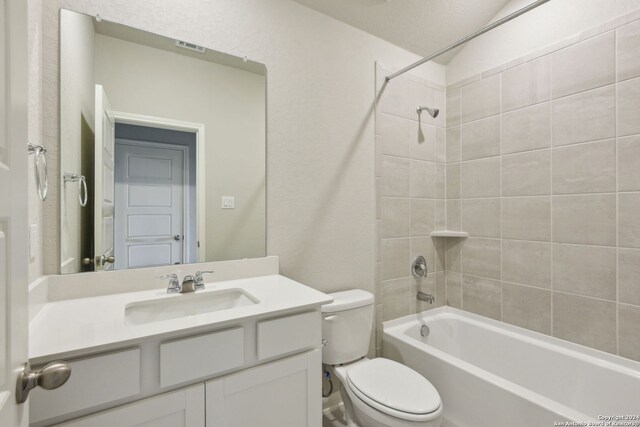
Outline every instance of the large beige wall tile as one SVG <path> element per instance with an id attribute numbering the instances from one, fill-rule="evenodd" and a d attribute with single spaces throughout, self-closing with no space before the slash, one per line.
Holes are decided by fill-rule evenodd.
<path id="1" fill-rule="evenodd" d="M 619 294 L 618 299 L 621 303 L 640 305 L 640 250 L 630 249 L 619 249 L 618 260 L 618 290 Z"/>
<path id="2" fill-rule="evenodd" d="M 410 165 L 410 196 L 413 198 L 435 198 L 435 183 L 436 179 L 435 172 L 435 163 L 415 160 L 411 160 Z"/>
<path id="3" fill-rule="evenodd" d="M 554 290 L 611 300 L 616 300 L 616 249 L 611 247 L 588 246 L 578 245 L 554 244 L 553 249 L 553 284 Z"/>
<path id="4" fill-rule="evenodd" d="M 550 68 L 548 56 L 544 56 L 510 69 L 502 73 L 502 111 L 504 112 L 524 107 L 541 102 L 546 101 L 550 99 L 550 82 L 549 78 Z"/>
<path id="5" fill-rule="evenodd" d="M 500 157 L 494 157 L 485 159 L 461 162 L 461 198 L 477 198 L 496 197 L 500 196 Z"/>
<path id="6" fill-rule="evenodd" d="M 381 152 L 384 154 L 405 157 L 409 156 L 409 127 L 410 121 L 403 118 L 382 113 L 377 115 L 376 126 L 376 133 L 379 137 Z"/>
<path id="7" fill-rule="evenodd" d="M 464 123 L 500 113 L 500 73 L 494 75 L 462 87 L 462 122 Z"/>
<path id="8" fill-rule="evenodd" d="M 559 194 L 611 192 L 616 190 L 616 143 L 614 139 L 597 142 L 554 148 L 553 153 L 553 194 Z"/>
<path id="9" fill-rule="evenodd" d="M 401 76 L 393 80 L 393 83 L 385 85 L 379 100 L 379 111 L 400 117 L 410 118 L 409 115 L 409 104 L 407 101 L 409 97 L 409 81 L 405 76 Z"/>
<path id="10" fill-rule="evenodd" d="M 383 264 L 382 273 L 383 280 L 393 279 L 408 276 L 409 272 L 410 242 L 410 238 L 401 238 L 399 239 L 382 239 L 381 246 L 382 255 L 381 260 Z"/>
<path id="11" fill-rule="evenodd" d="M 640 117 L 640 78 L 634 78 L 618 84 L 618 105 L 617 132 L 618 136 L 625 136 L 640 133 L 640 120 L 637 119 Z"/>
<path id="12" fill-rule="evenodd" d="M 382 233 L 382 238 L 387 238 L 408 237 L 410 234 L 410 222 L 411 214 L 410 210 L 411 204 L 411 199 L 389 198 L 381 198 L 381 205 Z"/>
<path id="13" fill-rule="evenodd" d="M 552 111 L 553 118 L 552 129 L 552 140 L 554 146 L 566 145 L 581 142 L 585 142 L 615 137 L 615 85 L 611 85 L 559 99 L 553 100 Z"/>
<path id="14" fill-rule="evenodd" d="M 446 253 L 446 258 L 447 270 L 453 272 L 460 273 L 462 270 L 462 251 L 464 244 L 464 240 L 460 239 L 447 239 L 445 247 Z"/>
<path id="15" fill-rule="evenodd" d="M 424 256 L 427 263 L 428 272 L 434 272 L 438 270 L 436 263 L 436 251 L 435 244 L 431 237 L 411 237 L 410 260 L 412 262 L 419 256 Z M 408 264 L 406 274 L 410 274 L 410 267 Z"/>
<path id="16" fill-rule="evenodd" d="M 638 338 L 638 331 L 640 331 L 640 306 L 636 306 L 620 304 L 619 309 L 619 334 L 618 338 L 619 342 L 619 354 L 624 357 L 639 361 L 640 361 L 640 341 Z"/>
<path id="17" fill-rule="evenodd" d="M 617 76 L 618 80 L 625 80 L 631 78 L 640 76 L 640 19 L 621 27 L 616 30 L 617 66 Z"/>
<path id="18" fill-rule="evenodd" d="M 551 143 L 551 102 L 544 103 L 513 111 L 502 115 L 502 153 L 505 154 L 550 147 Z"/>
<path id="19" fill-rule="evenodd" d="M 502 282 L 502 320 L 508 323 L 542 333 L 547 334 L 551 334 L 551 291 L 532 287 Z"/>
<path id="20" fill-rule="evenodd" d="M 446 223 L 446 229 L 454 231 L 461 231 L 461 203 L 459 199 L 452 200 L 446 200 L 446 216 L 447 214 Z"/>
<path id="21" fill-rule="evenodd" d="M 599 194 L 597 195 L 587 195 L 553 196 L 553 231 L 554 241 L 560 243 L 568 243 L 609 246 L 616 246 L 616 200 L 614 194 Z"/>
<path id="22" fill-rule="evenodd" d="M 428 236 L 434 230 L 435 222 L 435 204 L 434 200 L 428 199 L 411 199 L 411 236 Z"/>
<path id="23" fill-rule="evenodd" d="M 446 305 L 456 308 L 462 309 L 462 285 L 461 283 L 462 277 L 460 273 L 458 273 L 447 271 L 446 276 Z"/>
<path id="24" fill-rule="evenodd" d="M 546 195 L 550 194 L 551 155 L 550 150 L 540 150 L 535 151 L 502 156 L 502 196 L 523 196 Z"/>
<path id="25" fill-rule="evenodd" d="M 619 205 L 618 210 L 618 242 L 619 246 L 624 247 L 640 248 L 640 193 L 620 193 L 618 200 Z"/>
<path id="26" fill-rule="evenodd" d="M 515 283 L 547 288 L 551 288 L 551 243 L 513 240 L 502 240 L 502 280 Z"/>
<path id="27" fill-rule="evenodd" d="M 438 143 L 438 128 L 432 125 L 407 120 L 408 124 L 409 144 L 409 155 L 412 159 L 430 161 L 435 161 L 435 154 L 436 146 Z"/>
<path id="28" fill-rule="evenodd" d="M 519 240 L 550 241 L 551 237 L 551 201 L 550 197 L 544 197 L 531 197 L 503 198 L 502 203 L 502 235 L 503 239 Z"/>
<path id="29" fill-rule="evenodd" d="M 501 202 L 499 198 L 491 198 L 489 199 L 474 199 L 461 201 L 461 229 L 466 232 L 475 237 L 481 237 L 500 238 L 500 218 Z"/>
<path id="30" fill-rule="evenodd" d="M 487 118 L 467 123 L 462 126 L 461 136 L 462 140 L 462 160 L 469 160 L 500 155 L 500 115 L 496 115 Z"/>
<path id="31" fill-rule="evenodd" d="M 496 280 L 465 275 L 463 275 L 462 294 L 462 305 L 465 310 L 484 316 L 499 320 L 501 319 L 501 282 Z"/>
<path id="32" fill-rule="evenodd" d="M 438 199 L 446 199 L 446 163 L 435 163 L 435 180 L 434 197 Z"/>
<path id="33" fill-rule="evenodd" d="M 381 187 L 381 196 L 386 197 L 409 197 L 410 185 L 410 163 L 409 159 L 389 156 L 382 156 Z"/>
<path id="34" fill-rule="evenodd" d="M 455 126 L 446 129 L 446 162 L 456 162 L 460 161 L 461 157 L 461 126 Z"/>
<path id="35" fill-rule="evenodd" d="M 558 292 L 553 292 L 553 336 L 612 353 L 616 353 L 616 314 L 615 303 L 613 302 L 566 294 Z"/>
<path id="36" fill-rule="evenodd" d="M 468 275 L 497 279 L 501 279 L 501 241 L 498 239 L 472 238 L 468 238 L 464 244 L 462 252 L 462 273 Z"/>
<path id="37" fill-rule="evenodd" d="M 446 199 L 456 199 L 460 198 L 461 192 L 461 167 L 460 163 L 452 163 L 446 165 Z"/>
<path id="38" fill-rule="evenodd" d="M 614 32 L 611 31 L 581 42 L 559 51 L 551 55 L 552 94 L 554 98 L 565 96 L 613 83 L 615 79 L 615 52 L 614 45 L 615 37 Z"/>
<path id="39" fill-rule="evenodd" d="M 458 125 L 461 123 L 461 88 L 447 90 L 446 95 L 446 124 L 448 127 Z"/>
<path id="40" fill-rule="evenodd" d="M 618 139 L 617 147 L 618 153 L 618 191 L 636 191 L 640 190 L 640 136 L 637 135 Z"/>
<path id="41" fill-rule="evenodd" d="M 406 277 L 398 279 L 383 281 L 382 290 L 383 295 L 382 310 L 382 321 L 392 320 L 410 314 L 410 301 L 411 279 L 412 278 Z"/>

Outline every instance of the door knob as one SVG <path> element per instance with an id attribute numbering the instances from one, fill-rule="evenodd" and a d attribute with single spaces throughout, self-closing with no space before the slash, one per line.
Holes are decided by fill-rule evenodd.
<path id="1" fill-rule="evenodd" d="M 182 237 L 181 235 L 175 235 L 173 236 L 174 240 L 179 241 L 183 238 Z"/>
<path id="2" fill-rule="evenodd" d="M 22 370 L 18 375 L 16 389 L 16 400 L 18 404 L 24 403 L 27 399 L 30 391 L 38 386 L 46 390 L 52 390 L 58 388 L 67 382 L 71 374 L 71 368 L 68 363 L 61 361 L 56 361 L 48 364 L 39 371 L 32 371 L 29 363 L 25 363 Z"/>
<path id="3" fill-rule="evenodd" d="M 83 258 L 82 260 L 82 264 L 84 265 L 88 265 L 93 264 L 94 260 L 90 258 Z"/>

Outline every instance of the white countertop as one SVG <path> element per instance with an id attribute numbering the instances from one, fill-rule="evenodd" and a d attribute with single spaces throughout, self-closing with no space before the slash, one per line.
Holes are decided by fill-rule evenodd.
<path id="1" fill-rule="evenodd" d="M 221 327 L 257 317 L 268 315 L 278 315 L 319 306 L 333 301 L 330 296 L 280 275 L 271 275 L 251 278 L 208 283 L 206 289 L 193 294 L 166 294 L 166 288 L 50 302 L 46 303 L 30 323 L 29 340 L 29 356 L 32 364 L 39 364 L 56 358 L 75 357 L 96 352 L 101 352 L 141 342 L 150 337 L 177 335 Z M 235 308 L 139 325 L 129 325 L 125 323 L 125 308 L 129 303 L 162 298 L 190 298 L 202 293 L 231 288 L 241 288 L 257 298 L 260 303 Z"/>

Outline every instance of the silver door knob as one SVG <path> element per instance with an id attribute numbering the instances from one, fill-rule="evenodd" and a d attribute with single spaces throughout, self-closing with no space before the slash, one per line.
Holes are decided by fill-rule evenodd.
<path id="1" fill-rule="evenodd" d="M 109 256 L 105 257 L 103 254 L 102 259 L 102 264 L 109 263 L 114 263 L 115 261 L 115 257 L 113 256 Z"/>
<path id="2" fill-rule="evenodd" d="M 179 241 L 183 238 L 182 237 L 181 235 L 175 235 L 173 236 L 174 240 Z"/>
<path id="3" fill-rule="evenodd" d="M 71 374 L 71 368 L 68 363 L 61 361 L 56 361 L 48 364 L 39 371 L 32 371 L 29 363 L 25 363 L 22 370 L 18 375 L 16 389 L 16 400 L 18 404 L 24 403 L 27 399 L 30 391 L 38 386 L 46 390 L 52 390 L 58 388 L 67 382 Z"/>

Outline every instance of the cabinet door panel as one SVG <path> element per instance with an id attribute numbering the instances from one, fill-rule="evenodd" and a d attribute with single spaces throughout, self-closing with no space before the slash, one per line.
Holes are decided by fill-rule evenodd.
<path id="1" fill-rule="evenodd" d="M 321 426 L 321 398 L 320 394 L 321 366 L 321 354 L 319 349 L 306 353 L 266 364 L 220 378 L 206 383 L 206 427 L 243 427 L 250 426 L 273 427 L 282 427 Z"/>
<path id="2" fill-rule="evenodd" d="M 66 427 L 184 427 L 204 427 L 205 422 L 204 391 L 204 384 L 198 384 L 190 387 L 152 397 L 84 417 L 58 425 Z"/>

